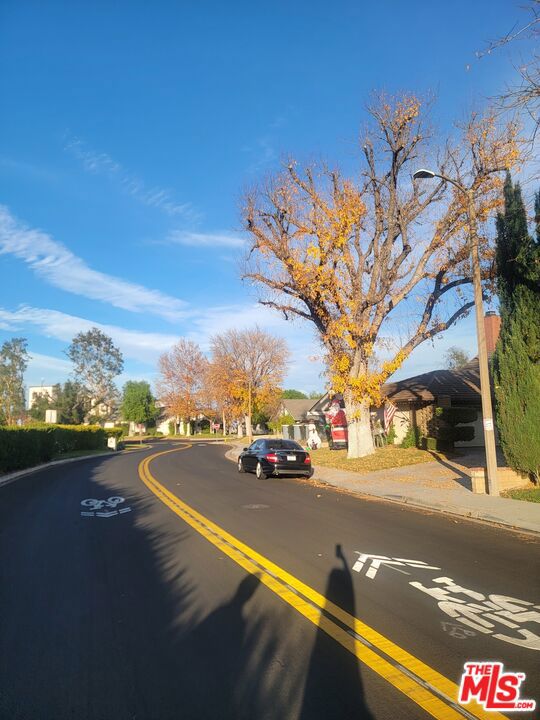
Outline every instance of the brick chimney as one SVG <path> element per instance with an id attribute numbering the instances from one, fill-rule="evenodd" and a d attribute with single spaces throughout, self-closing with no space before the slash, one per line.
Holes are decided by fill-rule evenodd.
<path id="1" fill-rule="evenodd" d="M 501 324 L 501 318 L 493 311 L 488 311 L 485 315 L 484 321 L 486 340 L 486 345 L 488 357 L 489 357 L 494 353 L 500 330 Z"/>

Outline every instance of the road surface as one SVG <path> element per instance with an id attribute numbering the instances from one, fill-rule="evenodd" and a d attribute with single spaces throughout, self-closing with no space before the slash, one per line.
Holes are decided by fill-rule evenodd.
<path id="1" fill-rule="evenodd" d="M 42 471 L 0 489 L 0 719 L 42 720 L 294 719 L 317 720 L 502 717 L 473 704 L 460 709 L 456 692 L 466 660 L 499 660 L 507 669 L 527 673 L 521 696 L 540 700 L 538 673 L 540 624 L 539 541 L 533 537 L 357 497 L 308 482 L 282 478 L 257 481 L 254 475 L 239 474 L 219 444 L 159 442 L 146 451 L 93 459 Z M 513 717 L 533 718 L 531 713 L 513 713 Z"/>

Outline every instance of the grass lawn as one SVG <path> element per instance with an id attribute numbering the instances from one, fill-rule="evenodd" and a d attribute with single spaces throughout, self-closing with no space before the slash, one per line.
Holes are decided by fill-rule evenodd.
<path id="1" fill-rule="evenodd" d="M 504 497 L 532 502 L 540 503 L 540 487 L 534 487 L 530 486 L 532 487 L 518 488 L 509 490 L 503 493 Z"/>
<path id="2" fill-rule="evenodd" d="M 377 448 L 374 454 L 359 459 L 347 459 L 347 450 L 331 450 L 325 447 L 312 452 L 312 459 L 314 467 L 321 466 L 347 470 L 364 473 L 433 461 L 433 455 L 426 451 L 415 448 L 402 448 L 392 445 L 388 445 L 381 448 Z"/>

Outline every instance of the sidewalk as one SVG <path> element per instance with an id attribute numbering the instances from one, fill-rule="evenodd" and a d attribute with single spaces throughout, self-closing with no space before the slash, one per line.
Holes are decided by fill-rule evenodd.
<path id="1" fill-rule="evenodd" d="M 465 479 L 465 474 L 458 466 L 442 468 L 440 462 L 432 462 L 363 474 L 330 468 L 316 466 L 316 452 L 312 455 L 315 468 L 314 481 L 325 483 L 344 490 L 405 504 L 410 506 L 494 523 L 525 531 L 540 533 L 540 504 L 510 499 L 477 494 L 471 492 Z M 232 448 L 225 453 L 228 459 L 236 462 L 241 448 Z"/>

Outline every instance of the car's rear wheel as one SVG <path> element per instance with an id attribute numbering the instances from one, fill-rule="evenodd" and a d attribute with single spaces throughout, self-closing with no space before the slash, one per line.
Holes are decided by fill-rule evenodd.
<path id="1" fill-rule="evenodd" d="M 240 459 L 239 457 L 237 466 L 238 468 L 238 472 L 241 473 L 245 473 L 245 469 L 241 458 Z"/>
<path id="2" fill-rule="evenodd" d="M 256 468 L 256 475 L 257 479 L 263 479 L 267 478 L 267 474 L 264 471 L 260 462 L 258 462 Z"/>

